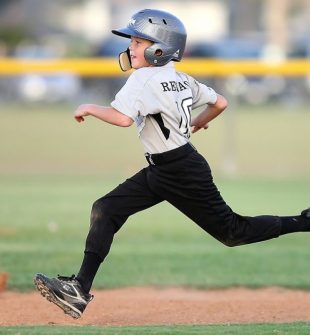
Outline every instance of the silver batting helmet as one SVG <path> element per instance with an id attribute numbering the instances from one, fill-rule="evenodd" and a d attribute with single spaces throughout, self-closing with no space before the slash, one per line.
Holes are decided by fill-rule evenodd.
<path id="1" fill-rule="evenodd" d="M 155 66 L 161 66 L 166 64 L 170 61 L 180 61 L 183 55 L 186 43 L 186 39 L 187 35 L 186 30 L 182 22 L 175 16 L 165 11 L 153 9 L 145 9 L 134 14 L 126 27 L 120 29 L 112 30 L 112 33 L 126 38 L 137 37 L 149 40 L 155 42 L 145 50 L 145 58 L 148 63 Z M 129 54 L 128 49 L 126 51 L 120 54 L 120 64 L 122 69 L 125 70 L 131 68 L 130 59 L 128 59 L 129 63 L 123 67 L 121 63 L 126 62 Z"/>

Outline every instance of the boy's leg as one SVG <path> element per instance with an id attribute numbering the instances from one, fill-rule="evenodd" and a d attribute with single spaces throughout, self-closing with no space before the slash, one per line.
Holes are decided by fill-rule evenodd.
<path id="1" fill-rule="evenodd" d="M 67 314 L 75 318 L 79 318 L 92 298 L 89 291 L 96 273 L 101 263 L 109 252 L 113 239 L 114 234 L 118 231 L 130 215 L 159 203 L 163 200 L 151 192 L 147 184 L 146 177 L 146 168 L 121 184 L 108 194 L 95 202 L 92 209 L 90 230 L 87 237 L 84 257 L 82 265 L 77 277 L 73 276 L 70 277 L 58 276 L 58 278 L 50 278 L 42 274 L 36 274 L 34 281 L 38 289 L 45 298 L 58 306 Z"/>
<path id="2" fill-rule="evenodd" d="M 162 201 L 162 199 L 152 193 L 147 184 L 145 168 L 138 173 L 121 184 L 112 191 L 103 197 L 97 200 L 93 205 L 91 213 L 90 228 L 86 241 L 84 258 L 79 272 L 77 278 L 86 292 L 89 292 L 94 278 L 99 267 L 109 252 L 113 239 L 114 235 L 123 225 L 129 216 L 152 206 Z"/>
<path id="3" fill-rule="evenodd" d="M 184 160 L 153 168 L 149 183 L 155 192 L 165 195 L 165 199 L 191 219 L 203 229 L 217 239 L 226 245 L 233 246 L 258 242 L 274 238 L 290 231 L 284 227 L 289 226 L 292 231 L 304 231 L 310 229 L 310 219 L 305 216 L 285 217 L 287 218 L 271 215 L 265 215 L 253 217 L 240 215 L 234 212 L 225 202 L 213 181 L 210 169 L 207 162 L 202 156 L 195 152 Z M 168 175 L 169 183 L 166 179 Z"/>

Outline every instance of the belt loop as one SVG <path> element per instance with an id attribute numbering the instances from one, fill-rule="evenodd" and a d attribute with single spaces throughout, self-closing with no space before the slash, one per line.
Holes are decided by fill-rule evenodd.
<path id="1" fill-rule="evenodd" d="M 150 165 L 155 165 L 154 160 L 153 162 L 152 155 L 149 153 L 145 153 L 145 156 L 147 160 Z"/>

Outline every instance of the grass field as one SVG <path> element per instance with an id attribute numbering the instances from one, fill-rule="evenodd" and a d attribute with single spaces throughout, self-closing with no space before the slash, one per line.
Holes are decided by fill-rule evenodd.
<path id="1" fill-rule="evenodd" d="M 16 290 L 32 290 L 32 275 L 38 271 L 53 275 L 76 273 L 80 263 L 89 222 L 89 212 L 93 201 L 101 196 L 145 164 L 141 148 L 134 128 L 122 129 L 105 125 L 96 120 L 88 120 L 82 126 L 72 120 L 72 106 L 9 106 L 1 108 L 0 139 L 0 271 L 10 272 L 9 288 Z M 257 287 L 274 285 L 297 288 L 310 289 L 309 243 L 307 234 L 294 234 L 260 244 L 245 246 L 233 249 L 225 247 L 205 234 L 185 217 L 167 204 L 161 204 L 151 209 L 131 217 L 116 237 L 111 253 L 95 281 L 95 288 L 104 288 L 135 285 L 186 286 L 205 288 L 237 286 Z M 226 201 L 238 212 L 249 215 L 268 214 L 293 215 L 310 204 L 310 157 L 308 153 L 310 114 L 307 110 L 295 111 L 282 111 L 276 105 L 265 109 L 241 110 L 230 117 L 217 119 L 209 130 L 193 137 L 193 142 L 208 159 L 213 169 L 216 181 Z M 181 327 L 115 328 L 87 329 L 89 334 L 258 334 L 273 334 L 274 325 L 245 325 L 214 327 Z M 0 328 L 0 334 L 64 334 L 62 327 L 13 328 Z M 277 326 L 277 334 L 305 334 L 309 332 L 309 325 L 304 323 Z M 66 334 L 83 332 L 83 328 L 66 328 Z M 225 171 L 234 172 L 228 175 Z"/>
<path id="2" fill-rule="evenodd" d="M 219 287 L 235 285 L 258 286 L 275 285 L 310 288 L 308 265 L 308 235 L 298 234 L 259 244 L 230 249 L 211 238 L 168 204 L 160 204 L 154 208 L 131 217 L 117 236 L 111 252 L 102 272 L 97 276 L 96 283 L 97 287 L 112 287 L 132 285 L 188 285 L 200 287 Z M 90 208 L 92 201 L 109 190 L 118 180 L 106 182 L 95 177 L 59 177 L 1 177 L 0 204 L 1 219 L 0 234 L 0 247 L 1 253 L 0 268 L 11 273 L 10 284 L 11 288 L 24 290 L 33 288 L 31 279 L 34 273 L 40 271 L 51 274 L 60 273 L 70 274 L 77 272 L 84 246 L 84 239 L 88 230 Z M 308 188 L 304 181 L 286 182 L 230 180 L 219 184 L 223 187 L 223 195 L 234 207 L 251 214 L 257 214 L 267 208 L 270 213 L 282 213 L 287 214 L 307 204 Z M 234 197 L 238 189 L 238 200 Z M 254 189 L 256 194 L 249 198 Z M 266 188 L 271 190 L 266 196 Z M 258 199 L 254 204 L 252 199 Z"/>

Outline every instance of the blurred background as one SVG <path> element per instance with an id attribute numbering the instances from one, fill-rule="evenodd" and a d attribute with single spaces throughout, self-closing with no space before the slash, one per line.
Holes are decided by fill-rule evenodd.
<path id="1" fill-rule="evenodd" d="M 294 58 L 309 58 L 310 52 L 309 24 L 310 14 L 310 0 L 247 0 L 177 1 L 148 1 L 136 0 L 128 2 L 120 0 L 70 0 L 64 1 L 2 0 L 0 6 L 0 56 L 40 59 L 70 57 L 114 57 L 127 47 L 127 40 L 111 36 L 110 30 L 125 25 L 132 14 L 142 8 L 158 8 L 173 12 L 185 23 L 188 31 L 187 57 L 226 59 L 251 59 L 277 61 Z M 111 80 L 107 83 L 96 80 L 91 82 L 85 78 L 81 78 L 73 74 L 64 76 L 40 77 L 28 76 L 9 83 L 6 77 L 1 79 L 1 99 L 23 99 L 29 101 L 43 100 L 48 101 L 72 100 L 84 93 L 102 97 L 102 91 L 106 93 L 106 98 L 111 99 L 114 95 L 115 91 L 122 83 L 111 85 Z M 294 99 L 301 103 L 309 97 L 310 81 L 308 76 L 299 80 L 288 80 L 280 75 L 268 76 L 252 78 L 239 77 L 229 83 L 231 89 L 244 101 L 250 104 L 259 104 L 268 102 L 276 99 L 289 102 Z"/>
<path id="2" fill-rule="evenodd" d="M 53 275 L 74 273 L 80 260 L 89 223 L 89 213 L 92 202 L 147 164 L 134 126 L 125 129 L 111 126 L 92 118 L 81 124 L 74 122 L 73 113 L 80 103 L 109 104 L 128 77 L 118 67 L 118 54 L 127 48 L 128 40 L 111 36 L 111 29 L 125 26 L 132 14 L 142 8 L 157 8 L 172 12 L 184 22 L 188 31 L 188 43 L 184 59 L 177 67 L 184 66 L 201 81 L 227 97 L 230 106 L 223 114 L 211 123 L 209 129 L 193 135 L 191 141 L 209 161 L 217 184 L 225 200 L 237 212 L 248 215 L 271 214 L 294 215 L 309 206 L 310 172 L 310 62 L 310 0 L 156 0 L 65 0 L 0 0 L 0 269 L 10 273 L 10 284 L 12 288 L 32 289 L 32 275 L 38 271 Z M 309 288 L 308 259 L 308 240 L 306 234 L 290 236 L 258 246 L 229 250 L 195 228 L 185 217 L 165 203 L 153 209 L 136 215 L 117 236 L 118 247 L 113 249 L 111 259 L 98 281 L 99 286 L 137 285 L 142 284 L 215 286 L 244 285 L 279 285 Z M 30 60 L 39 70 L 44 62 L 64 61 L 71 68 L 52 72 L 30 71 Z M 261 71 L 260 65 L 282 66 L 281 71 Z M 74 68 L 80 59 L 84 74 Z M 86 75 L 89 66 L 93 75 Z M 218 72 L 212 70 L 215 65 Z"/>
<path id="3" fill-rule="evenodd" d="M 112 36 L 111 29 L 126 25 L 131 15 L 142 8 L 157 8 L 173 12 L 185 23 L 188 31 L 188 42 L 183 63 L 192 58 L 231 61 L 252 60 L 270 64 L 281 64 L 289 60 L 307 60 L 310 56 L 310 0 L 217 0 L 207 1 L 193 0 L 172 1 L 72 0 L 62 1 L 32 0 L 2 0 L 0 4 L 0 78 L 0 110 L 3 114 L 11 111 L 41 110 L 41 118 L 45 109 L 52 121 L 56 116 L 50 113 L 63 111 L 67 117 L 81 103 L 109 104 L 128 77 L 116 71 L 114 76 L 86 76 L 74 71 L 47 73 L 16 73 L 10 76 L 6 72 L 6 59 L 39 61 L 53 59 L 112 59 L 116 64 L 119 52 L 127 48 L 128 40 Z M 208 131 L 210 141 L 200 135 L 192 139 L 203 142 L 202 152 L 207 153 L 216 171 L 225 175 L 255 175 L 288 176 L 309 175 L 310 165 L 309 154 L 305 152 L 309 143 L 308 129 L 309 113 L 310 72 L 309 63 L 305 63 L 302 73 L 286 75 L 281 73 L 246 75 L 241 72 L 218 76 L 205 75 L 209 69 L 203 68 L 203 75 L 197 78 L 227 97 L 231 106 L 219 123 L 217 131 Z M 18 161 L 19 149 L 13 150 L 17 156 L 14 161 L 3 144 L 10 139 L 6 137 L 1 145 L 1 155 L 4 161 L 1 165 L 0 172 L 11 174 L 16 164 L 25 165 L 25 161 Z M 116 170 L 121 174 L 133 171 L 144 162 L 140 155 L 130 161 L 132 169 Z M 108 135 L 115 139 L 109 143 L 120 150 L 122 143 L 114 140 L 119 136 L 116 129 L 116 135 Z M 92 173 L 102 173 L 101 169 L 90 169 L 88 165 L 84 171 Z M 44 145 L 44 140 L 28 145 L 40 147 Z M 74 136 L 65 130 L 64 139 Z M 39 169 L 32 167 L 33 171 L 45 173 Z M 72 169 L 63 167 L 59 173 Z M 57 157 L 50 156 L 51 164 Z M 42 133 L 46 134 L 50 131 L 43 128 Z"/>

